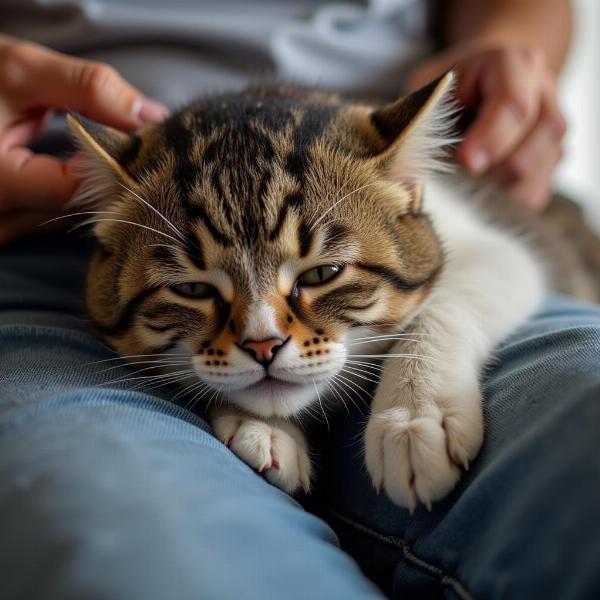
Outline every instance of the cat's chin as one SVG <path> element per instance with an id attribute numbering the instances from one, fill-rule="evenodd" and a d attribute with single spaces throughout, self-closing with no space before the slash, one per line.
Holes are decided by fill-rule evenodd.
<path id="1" fill-rule="evenodd" d="M 270 377 L 265 377 L 265 378 L 252 385 L 245 388 L 245 391 L 250 391 L 257 394 L 285 394 L 287 393 L 295 388 L 302 387 L 301 384 L 294 383 L 281 380 Z"/>
<path id="2" fill-rule="evenodd" d="M 229 402 L 251 413 L 264 417 L 290 417 L 300 412 L 315 401 L 316 393 L 314 383 L 306 384 L 292 383 L 268 377 L 244 389 L 232 391 L 229 395 Z"/>

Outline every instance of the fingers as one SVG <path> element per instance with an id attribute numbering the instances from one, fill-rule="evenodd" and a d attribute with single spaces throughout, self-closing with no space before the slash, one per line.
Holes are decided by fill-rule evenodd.
<path id="1" fill-rule="evenodd" d="M 3 49 L 1 54 L 2 78 L 15 109 L 22 110 L 43 107 L 49 107 L 61 110 L 73 110 L 109 125 L 122 129 L 135 128 L 145 123 L 163 120 L 168 113 L 166 107 L 147 98 L 123 79 L 114 68 L 105 64 L 83 60 L 58 53 L 34 44 L 20 42 Z"/>
<path id="2" fill-rule="evenodd" d="M 33 142 L 43 131 L 53 116 L 53 111 L 42 111 L 37 114 L 33 114 L 28 117 L 9 126 L 0 136 L 0 152 L 15 146 L 25 146 Z"/>
<path id="3" fill-rule="evenodd" d="M 40 154 L 34 154 L 28 149 L 21 147 L 15 147 L 3 152 L 0 156 L 0 213 L 3 222 L 5 217 L 2 213 L 16 208 L 33 207 L 52 209 L 57 209 L 64 205 L 72 196 L 78 184 L 77 180 L 73 178 L 69 172 L 67 163 L 54 157 Z"/>
<path id="4" fill-rule="evenodd" d="M 557 109 L 554 102 L 554 96 L 544 97 L 542 113 L 535 126 L 512 154 L 491 173 L 492 177 L 501 183 L 514 201 L 528 207 L 533 210 L 540 210 L 544 208 L 549 198 L 552 178 L 553 173 L 562 156 L 561 141 L 565 132 L 565 124 L 560 114 L 556 114 Z"/>
<path id="5" fill-rule="evenodd" d="M 74 110 L 101 122 L 119 128 L 134 128 L 146 123 L 164 120 L 168 113 L 166 107 L 146 98 L 142 94 L 123 79 L 113 67 L 103 64 L 73 59 L 67 64 L 63 64 L 61 60 L 52 61 L 44 75 L 40 74 L 40 78 L 47 86 L 41 98 L 47 105 L 54 106 L 59 104 L 70 110 Z"/>
<path id="6" fill-rule="evenodd" d="M 500 54 L 484 68 L 480 69 L 478 85 L 481 97 L 481 104 L 476 119 L 466 133 L 464 142 L 459 149 L 459 158 L 472 173 L 477 174 L 483 173 L 492 166 L 500 163 L 507 158 L 521 142 L 538 119 L 544 83 L 544 71 L 532 66 L 533 59 L 527 60 L 518 50 Z"/>
<path id="7" fill-rule="evenodd" d="M 117 128 L 128 129 L 164 119 L 168 114 L 165 107 L 148 99 L 126 81 L 110 66 L 64 55 L 31 43 L 0 36 L 0 79 L 2 86 L 0 93 L 0 243 L 4 243 L 28 231 L 39 222 L 41 213 L 46 216 L 60 210 L 73 194 L 79 183 L 69 171 L 69 163 L 50 156 L 33 154 L 27 147 L 42 131 L 53 109 L 78 111 L 91 118 Z"/>

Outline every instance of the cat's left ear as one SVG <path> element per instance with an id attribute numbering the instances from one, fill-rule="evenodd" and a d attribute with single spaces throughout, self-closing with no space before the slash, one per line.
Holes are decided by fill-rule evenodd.
<path id="1" fill-rule="evenodd" d="M 419 213 L 421 201 L 421 181 L 425 173 L 436 170 L 447 170 L 448 166 L 443 161 L 449 147 L 460 140 L 454 134 L 459 107 L 450 98 L 453 86 L 454 74 L 450 71 L 419 90 L 390 104 L 371 112 L 369 116 L 371 128 L 375 130 L 377 141 L 369 159 L 388 177 L 402 183 L 413 196 L 411 211 Z"/>
<path id="2" fill-rule="evenodd" d="M 140 145 L 140 138 L 135 134 L 129 134 L 95 122 L 76 114 L 71 113 L 67 115 L 67 123 L 79 143 L 83 156 L 79 169 L 83 182 L 74 199 L 74 203 L 94 203 L 101 200 L 101 196 L 115 188 L 115 181 L 119 181 L 123 184 L 131 187 L 136 182 L 128 167 L 134 160 Z"/>

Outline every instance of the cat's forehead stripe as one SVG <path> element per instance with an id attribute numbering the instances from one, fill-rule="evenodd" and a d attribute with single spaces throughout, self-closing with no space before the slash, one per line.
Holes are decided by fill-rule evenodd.
<path id="1" fill-rule="evenodd" d="M 301 206 L 304 201 L 304 196 L 300 193 L 294 193 L 285 197 L 279 209 L 276 222 L 274 227 L 269 234 L 269 240 L 273 241 L 278 238 L 282 230 L 289 211 L 294 208 Z"/>
<path id="2" fill-rule="evenodd" d="M 187 234 L 186 239 L 186 251 L 187 255 L 192 262 L 199 270 L 206 270 L 206 262 L 205 262 L 203 250 L 201 242 L 199 238 L 194 231 L 190 230 Z"/>
<path id="3" fill-rule="evenodd" d="M 301 220 L 298 227 L 298 239 L 299 253 L 301 258 L 305 257 L 309 252 L 311 248 L 313 240 L 314 234 L 314 229 L 309 226 L 304 220 Z"/>

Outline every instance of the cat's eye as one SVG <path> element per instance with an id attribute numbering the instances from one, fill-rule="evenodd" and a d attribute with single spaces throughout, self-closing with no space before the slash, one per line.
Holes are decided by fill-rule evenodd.
<path id="1" fill-rule="evenodd" d="M 316 286 L 327 282 L 339 275 L 342 270 L 342 267 L 338 265 L 323 265 L 311 269 L 301 274 L 297 281 L 299 286 Z"/>
<path id="2" fill-rule="evenodd" d="M 199 282 L 188 282 L 172 286 L 171 289 L 177 293 L 188 298 L 201 299 L 220 296 L 217 290 L 213 285 Z"/>

